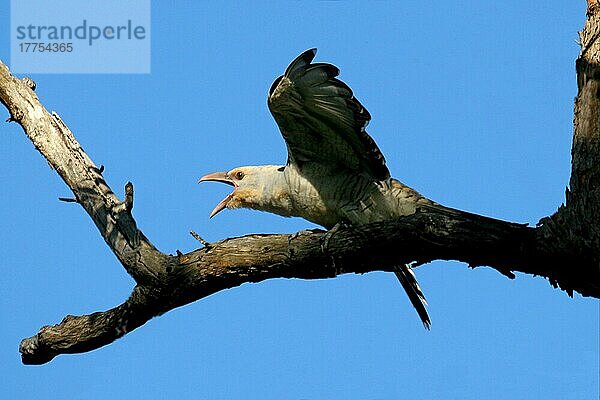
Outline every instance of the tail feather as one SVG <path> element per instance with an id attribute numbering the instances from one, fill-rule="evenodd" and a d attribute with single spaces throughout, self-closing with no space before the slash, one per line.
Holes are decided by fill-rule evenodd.
<path id="1" fill-rule="evenodd" d="M 410 301 L 416 310 L 425 328 L 429 331 L 431 323 L 429 316 L 426 309 L 427 302 L 414 274 L 408 265 L 397 265 L 394 272 L 407 294 Z"/>

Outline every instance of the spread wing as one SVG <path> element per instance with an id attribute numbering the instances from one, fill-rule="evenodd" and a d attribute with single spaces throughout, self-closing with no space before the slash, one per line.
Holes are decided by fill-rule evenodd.
<path id="1" fill-rule="evenodd" d="M 288 162 L 301 167 L 304 162 L 317 162 L 330 165 L 334 168 L 343 168 L 358 173 L 365 173 L 379 180 L 386 180 L 389 176 L 384 157 L 374 141 L 364 130 L 371 118 L 370 114 L 353 95 L 352 90 L 343 82 L 338 79 L 339 69 L 333 65 L 324 63 L 311 63 L 316 53 L 316 49 L 310 49 L 301 54 L 289 65 L 284 74 L 275 80 L 269 92 L 268 105 L 280 129 L 288 149 Z"/>

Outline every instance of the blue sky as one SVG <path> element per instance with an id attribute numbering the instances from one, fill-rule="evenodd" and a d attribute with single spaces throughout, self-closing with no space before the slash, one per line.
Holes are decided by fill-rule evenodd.
<path id="1" fill-rule="evenodd" d="M 230 188 L 195 182 L 200 175 L 241 165 L 285 162 L 285 147 L 266 105 L 266 93 L 272 82 L 301 50 L 318 46 L 317 60 L 338 64 L 343 78 L 374 117 L 368 129 L 386 156 L 392 175 L 436 201 L 454 207 L 512 221 L 534 224 L 562 204 L 569 176 L 573 99 L 576 94 L 574 62 L 578 54 L 577 35 L 585 20 L 585 2 L 480 1 L 425 3 L 419 1 L 214 4 L 188 1 L 164 1 L 152 3 L 152 73 L 144 75 L 74 74 L 36 74 L 37 92 L 46 107 L 59 113 L 97 165 L 104 165 L 107 181 L 120 196 L 128 179 L 136 186 L 135 216 L 143 232 L 164 252 L 191 251 L 198 245 L 187 233 L 191 228 L 210 241 L 251 233 L 292 232 L 314 226 L 306 221 L 247 211 L 225 211 L 210 221 L 207 215 Z M 21 339 L 35 334 L 42 325 L 58 323 L 66 314 L 84 314 L 112 307 L 127 298 L 133 284 L 80 207 L 56 201 L 71 194 L 14 123 L 0 127 L 0 211 L 3 272 L 0 284 L 0 375 L 0 398 L 39 399 L 173 398 L 184 399 L 381 399 L 414 398 L 475 399 L 589 399 L 598 397 L 599 312 L 597 299 L 570 298 L 541 279 L 519 274 L 512 282 L 488 267 L 471 270 L 459 262 L 434 262 L 415 270 L 430 303 L 432 330 L 425 332 L 393 274 L 377 273 L 318 281 L 274 280 L 224 291 L 159 317 L 110 345 L 90 353 L 60 356 L 44 366 L 22 366 L 17 348 Z M 8 1 L 0 1 L 1 60 L 9 62 Z"/>

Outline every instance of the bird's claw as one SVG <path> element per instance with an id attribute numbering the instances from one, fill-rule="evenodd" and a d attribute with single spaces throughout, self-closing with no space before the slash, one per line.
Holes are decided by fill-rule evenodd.
<path id="1" fill-rule="evenodd" d="M 339 221 L 341 222 L 336 223 L 333 228 L 326 232 L 324 236 L 323 242 L 321 244 L 321 248 L 323 253 L 327 252 L 329 248 L 329 243 L 330 241 L 336 233 L 342 229 L 347 228 L 350 226 L 347 222 L 343 221 Z"/>

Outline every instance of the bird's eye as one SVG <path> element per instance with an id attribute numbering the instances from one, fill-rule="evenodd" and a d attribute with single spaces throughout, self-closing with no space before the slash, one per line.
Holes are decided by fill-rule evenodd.
<path id="1" fill-rule="evenodd" d="M 238 180 L 242 180 L 244 176 L 244 173 L 241 171 L 239 171 L 235 173 L 235 178 Z"/>

